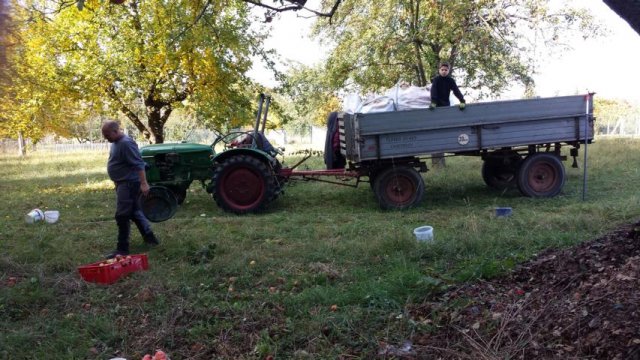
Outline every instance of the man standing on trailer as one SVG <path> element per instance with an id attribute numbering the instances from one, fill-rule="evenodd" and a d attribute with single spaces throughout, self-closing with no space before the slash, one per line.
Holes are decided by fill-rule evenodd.
<path id="1" fill-rule="evenodd" d="M 459 107 L 461 111 L 465 108 L 466 104 L 463 94 L 460 91 L 454 79 L 449 76 L 450 65 L 445 62 L 440 64 L 439 70 L 439 74 L 432 79 L 431 90 L 431 103 L 429 107 L 430 109 L 434 109 L 435 107 L 450 106 L 450 99 L 449 101 L 451 90 L 460 102 Z"/>
<path id="2" fill-rule="evenodd" d="M 130 221 L 134 222 L 146 243 L 153 246 L 158 245 L 159 241 L 153 232 L 148 221 L 141 210 L 138 200 L 140 194 L 147 195 L 150 188 L 146 179 L 145 166 L 136 143 L 133 139 L 124 134 L 118 123 L 114 121 L 108 121 L 102 124 L 102 133 L 105 139 L 111 143 L 110 152 L 107 167 L 107 171 L 116 188 L 116 211 L 115 218 L 118 228 L 117 249 L 105 256 L 109 258 L 129 254 Z"/>

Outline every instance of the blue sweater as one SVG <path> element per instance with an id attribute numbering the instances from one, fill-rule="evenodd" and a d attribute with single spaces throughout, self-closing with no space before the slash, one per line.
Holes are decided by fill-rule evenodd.
<path id="1" fill-rule="evenodd" d="M 132 181 L 140 181 L 138 171 L 145 169 L 145 162 L 143 161 L 136 142 L 125 134 L 122 138 L 111 144 L 110 150 L 110 154 L 107 166 L 107 171 L 111 180 L 115 182 Z"/>

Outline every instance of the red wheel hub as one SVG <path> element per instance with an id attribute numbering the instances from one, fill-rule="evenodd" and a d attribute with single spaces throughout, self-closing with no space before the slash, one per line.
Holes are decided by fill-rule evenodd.
<path id="1" fill-rule="evenodd" d="M 532 190 L 539 192 L 544 192 L 548 191 L 554 187 L 557 180 L 557 176 L 556 172 L 554 168 L 551 164 L 542 162 L 538 162 L 532 166 L 528 174 L 528 183 Z"/>
<path id="2" fill-rule="evenodd" d="M 265 193 L 265 186 L 262 177 L 257 173 L 248 168 L 242 167 L 231 169 L 223 176 L 221 183 L 221 195 L 228 204 L 239 210 L 249 209 L 260 203 Z"/>
<path id="3" fill-rule="evenodd" d="M 392 202 L 396 204 L 401 205 L 410 202 L 417 190 L 413 182 L 408 178 L 404 176 L 400 175 L 396 175 L 389 181 L 384 189 L 386 197 Z"/>

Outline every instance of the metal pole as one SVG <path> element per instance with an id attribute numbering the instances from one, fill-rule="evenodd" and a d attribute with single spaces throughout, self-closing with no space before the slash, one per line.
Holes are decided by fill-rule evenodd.
<path id="1" fill-rule="evenodd" d="M 259 102 L 258 109 L 256 117 L 256 121 L 254 129 L 252 143 L 252 147 L 256 147 L 256 138 L 258 135 L 259 128 L 262 110 L 262 108 L 265 96 L 262 92 L 259 96 Z"/>
<path id="2" fill-rule="evenodd" d="M 263 117 L 262 126 L 260 132 L 264 133 L 266 125 L 267 117 L 269 109 L 271 96 L 267 95 L 266 96 L 265 108 Z"/>
<path id="3" fill-rule="evenodd" d="M 587 184 L 587 158 L 588 152 L 589 130 L 590 106 L 593 93 L 588 93 L 586 96 L 586 103 L 584 128 L 585 136 L 584 162 L 583 167 L 583 185 L 582 200 L 584 201 L 586 200 Z"/>

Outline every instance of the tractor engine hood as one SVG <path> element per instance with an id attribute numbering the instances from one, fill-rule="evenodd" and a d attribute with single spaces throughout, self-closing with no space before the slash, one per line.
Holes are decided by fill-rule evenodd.
<path id="1" fill-rule="evenodd" d="M 165 143 L 163 144 L 156 144 L 148 145 L 144 146 L 140 149 L 142 156 L 153 156 L 157 154 L 176 153 L 184 153 L 205 152 L 212 156 L 213 152 L 211 147 L 207 145 L 191 143 Z"/>

